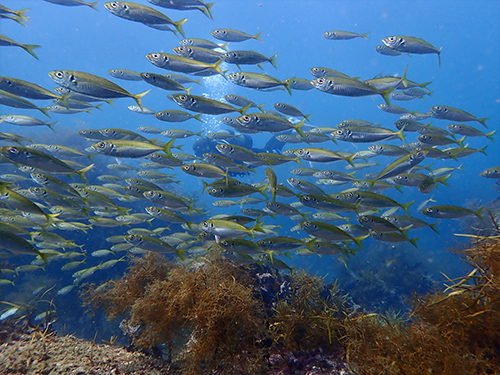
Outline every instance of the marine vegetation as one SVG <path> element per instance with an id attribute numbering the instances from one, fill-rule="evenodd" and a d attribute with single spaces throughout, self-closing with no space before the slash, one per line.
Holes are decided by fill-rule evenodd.
<path id="1" fill-rule="evenodd" d="M 85 305 L 95 311 L 102 307 L 109 319 L 124 317 L 120 327 L 130 335 L 132 348 L 164 355 L 183 375 L 216 372 L 220 374 L 297 373 L 306 362 L 305 358 L 345 358 L 354 374 L 495 374 L 500 372 L 500 330 L 491 327 L 500 327 L 500 237 L 475 237 L 475 242 L 466 250 L 457 250 L 472 270 L 465 276 L 448 280 L 443 291 L 414 296 L 411 312 L 406 316 L 393 311 L 378 313 L 364 311 L 342 292 L 337 284 L 327 286 L 323 279 L 301 271 L 285 275 L 267 266 L 237 264 L 215 253 L 190 264 L 173 264 L 154 252 L 133 260 L 128 272 L 119 280 L 109 282 L 100 287 L 90 284 L 85 287 L 82 295 Z"/>

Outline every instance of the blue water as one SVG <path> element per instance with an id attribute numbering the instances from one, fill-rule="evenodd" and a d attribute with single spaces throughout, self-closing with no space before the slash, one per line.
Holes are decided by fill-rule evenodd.
<path id="1" fill-rule="evenodd" d="M 278 53 L 278 70 L 266 63 L 263 71 L 280 79 L 295 77 L 313 79 L 308 70 L 315 66 L 328 67 L 362 79 L 371 78 L 380 73 L 402 75 L 408 65 L 408 78 L 417 82 L 431 82 L 432 97 L 408 102 L 392 102 L 412 110 L 426 112 L 434 105 L 449 105 L 488 119 L 488 132 L 500 127 L 500 2 L 494 1 L 248 1 L 217 1 L 213 8 L 214 22 L 197 11 L 185 12 L 156 8 L 175 20 L 189 17 L 184 26 L 186 36 L 214 40 L 209 32 L 216 28 L 233 28 L 253 34 L 260 32 L 263 42 L 253 40 L 230 44 L 230 48 L 255 50 L 267 56 Z M 47 73 L 57 69 L 78 70 L 108 78 L 135 94 L 152 88 L 144 82 L 129 82 L 110 78 L 106 71 L 117 68 L 160 73 L 166 72 L 151 65 L 143 55 L 152 52 L 170 52 L 180 40 L 174 34 L 160 31 L 116 17 L 104 9 L 102 0 L 98 5 L 99 13 L 88 7 L 64 7 L 41 1 L 6 0 L 1 3 L 13 9 L 30 8 L 28 28 L 7 20 L 0 21 L 0 33 L 22 43 L 42 45 L 35 52 L 39 58 L 38 62 L 20 48 L 0 47 L 0 74 L 33 82 L 50 89 L 56 86 Z M 438 227 L 440 236 L 428 229 L 409 232 L 411 238 L 419 238 L 417 250 L 408 243 L 394 245 L 368 239 L 363 241 L 364 251 L 342 263 L 335 257 L 282 257 L 289 265 L 306 269 L 331 281 L 338 278 L 350 286 L 363 269 L 373 271 L 385 267 L 397 273 L 399 267 L 413 271 L 426 280 L 444 281 L 441 272 L 453 277 L 463 274 L 468 268 L 455 256 L 446 250 L 466 243 L 466 239 L 453 235 L 465 232 L 457 220 L 443 220 Z M 333 96 L 315 90 L 294 92 L 291 97 L 285 91 L 261 92 L 236 86 L 218 76 L 205 79 L 202 86 L 194 85 L 190 93 L 219 99 L 230 93 L 244 96 L 270 110 L 275 102 L 289 103 L 309 115 L 313 126 L 333 126 L 342 120 L 354 118 L 372 121 L 393 129 L 398 116 L 383 112 L 376 107 L 383 101 L 379 96 L 359 98 Z M 478 175 L 481 171 L 500 164 L 499 136 L 495 134 L 495 144 L 484 138 L 467 138 L 468 147 L 480 148 L 487 145 L 486 155 L 479 153 L 455 161 L 428 159 L 421 164 L 434 168 L 463 165 L 448 181 L 449 187 L 441 185 L 426 196 L 413 188 L 403 188 L 404 194 L 394 191 L 384 191 L 386 195 L 403 203 L 416 200 L 410 209 L 412 215 L 435 223 L 417 211 L 418 205 L 431 197 L 440 204 L 476 207 L 498 198 L 498 185 Z M 2 123 L 0 131 L 15 133 L 42 143 L 62 144 L 82 150 L 91 144 L 76 134 L 80 129 L 114 127 L 135 130 L 140 126 L 168 127 L 168 123 L 130 112 L 126 107 L 135 103 L 129 98 L 114 101 L 113 106 L 104 105 L 90 114 L 64 115 L 52 114 L 53 121 L 58 121 L 55 134 L 47 128 L 22 128 Z M 16 287 L 0 287 L 0 300 L 25 303 L 32 288 L 41 283 L 56 284 L 54 291 L 72 282 L 71 273 L 60 271 L 62 262 L 51 263 L 44 271 L 17 276 Z M 408 35 L 422 38 L 438 48 L 443 47 L 441 69 L 436 54 L 391 57 L 378 54 L 374 49 L 383 38 L 392 35 Z M 81 329 L 79 323 L 91 324 L 90 318 L 82 318 L 78 298 L 74 292 L 63 298 L 54 296 L 61 324 L 83 336 L 92 337 L 95 327 Z M 196 207 L 205 207 L 211 214 L 236 213 L 238 209 L 217 209 L 210 204 L 216 199 L 201 193 L 202 182 L 176 169 L 175 173 L 181 181 L 180 193 L 197 198 Z M 95 228 L 87 233 L 57 232 L 83 246 L 87 252 L 108 247 L 105 236 L 124 233 L 129 228 Z M 167 98 L 167 92 L 154 88 L 143 100 L 143 105 L 156 111 L 179 108 Z M 204 115 L 205 124 L 193 121 L 170 126 L 196 131 L 225 129 L 217 117 Z M 327 30 L 345 30 L 360 33 L 370 32 L 367 40 L 329 41 L 321 35 Z M 95 156 L 96 168 L 88 174 L 91 184 L 99 174 L 110 173 L 104 166 L 116 160 L 105 156 Z M 366 149 L 371 144 L 354 144 L 339 142 L 338 147 L 327 142 L 318 146 L 352 152 Z M 280 235 L 290 235 L 289 229 L 297 223 L 278 215 L 276 220 L 266 218 L 266 224 L 282 224 Z M 296 163 L 275 167 L 279 182 L 285 183 Z M 41 113 L 0 106 L 0 114 L 24 114 L 42 118 Z M 263 182 L 265 168 L 258 168 L 255 173 L 241 179 L 246 182 Z M 379 172 L 391 159 L 379 156 L 377 168 L 355 173 L 360 177 L 366 172 Z M 253 136 L 254 145 L 261 148 L 272 134 L 266 133 Z M 105 281 L 111 272 L 97 272 L 89 281 L 96 282 Z M 397 280 L 387 287 L 397 293 L 411 294 L 412 288 L 398 289 Z M 184 144 L 183 151 L 191 154 L 194 138 L 174 143 Z M 101 260 L 89 256 L 83 268 L 99 264 Z M 111 271 L 118 277 L 126 267 L 122 262 Z M 445 127 L 450 121 L 431 119 L 433 126 Z M 29 257 L 8 260 L 14 265 L 27 263 Z M 315 164 L 318 169 L 343 168 L 339 163 L 331 166 Z M 408 133 L 407 142 L 416 141 L 416 133 Z M 132 207 L 143 213 L 143 203 Z M 485 131 L 479 123 L 466 123 Z M 326 190 L 331 193 L 341 191 L 341 187 Z M 297 238 L 306 237 L 304 232 L 293 234 Z M 165 226 L 165 222 L 153 222 L 153 226 Z M 137 161 L 125 160 L 126 164 L 137 165 Z M 255 66 L 242 69 L 259 72 Z M 223 69 L 236 70 L 235 66 L 229 65 Z M 294 199 L 280 199 L 290 204 Z M 49 104 L 37 100 L 39 106 Z M 401 144 L 398 139 L 390 144 Z"/>

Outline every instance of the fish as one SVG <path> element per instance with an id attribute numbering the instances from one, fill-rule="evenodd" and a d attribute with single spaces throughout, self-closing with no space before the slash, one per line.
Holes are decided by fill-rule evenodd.
<path id="1" fill-rule="evenodd" d="M 41 108 L 37 106 L 29 101 L 23 98 L 8 92 L 0 90 L 0 104 L 16 108 L 30 109 L 34 109 L 38 110 L 48 117 L 51 118 L 46 108 Z"/>
<path id="2" fill-rule="evenodd" d="M 175 22 L 162 13 L 150 7 L 136 3 L 121 1 L 112 1 L 104 4 L 104 6 L 108 11 L 114 15 L 128 20 L 145 24 L 145 25 L 156 29 L 173 31 L 167 26 L 172 24 L 177 30 L 184 38 L 185 36 L 182 26 L 187 20 L 187 18 Z"/>
<path id="3" fill-rule="evenodd" d="M 427 151 L 416 151 L 416 152 L 403 156 L 391 163 L 378 174 L 373 181 L 373 182 L 377 181 L 381 179 L 385 179 L 396 176 L 414 167 L 423 161 L 427 155 Z"/>
<path id="4" fill-rule="evenodd" d="M 22 44 L 15 41 L 11 39 L 4 35 L 0 34 L 0 46 L 14 46 L 19 47 L 26 51 L 27 52 L 36 59 L 38 60 L 38 59 L 37 55 L 33 52 L 33 48 L 34 49 L 42 47 L 40 45 L 28 44 Z"/>
<path id="5" fill-rule="evenodd" d="M 234 112 L 238 112 L 243 115 L 249 107 L 236 108 L 226 103 L 213 99 L 208 98 L 201 96 L 192 95 L 186 94 L 172 94 L 168 96 L 168 97 L 181 107 L 196 112 L 204 114 L 218 115 L 223 114 Z"/>
<path id="6" fill-rule="evenodd" d="M 86 2 L 82 0 L 44 0 L 44 1 L 59 5 L 68 6 L 70 7 L 75 6 L 88 6 L 97 11 L 99 10 L 96 7 L 97 1 L 93 2 Z"/>
<path id="7" fill-rule="evenodd" d="M 302 131 L 302 127 L 305 121 L 305 118 L 297 124 L 295 125 L 289 121 L 278 116 L 272 114 L 262 113 L 253 113 L 249 114 L 243 114 L 235 119 L 241 126 L 249 128 L 255 130 L 273 132 L 279 132 L 287 130 L 293 129 L 304 139 L 306 139 L 304 132 Z"/>
<path id="8" fill-rule="evenodd" d="M 314 88 L 309 80 L 294 77 L 292 78 L 282 80 L 282 84 L 283 83 L 291 89 L 294 90 L 306 91 L 311 90 Z"/>
<path id="9" fill-rule="evenodd" d="M 261 64 L 265 62 L 269 62 L 273 67 L 277 69 L 277 54 L 272 55 L 271 57 L 267 57 L 257 52 L 250 50 L 235 50 L 226 52 L 222 55 L 222 57 L 226 63 L 236 64 L 239 68 L 239 65 L 257 65 L 261 68 Z"/>
<path id="10" fill-rule="evenodd" d="M 157 119 L 162 121 L 171 122 L 182 122 L 186 121 L 190 119 L 195 119 L 200 122 L 204 122 L 200 118 L 201 114 L 196 115 L 192 115 L 187 112 L 179 110 L 164 110 L 166 111 L 161 111 L 157 112 L 154 114 Z"/>
<path id="11" fill-rule="evenodd" d="M 6 91 L 12 94 L 30 99 L 38 99 L 42 100 L 47 99 L 63 99 L 63 97 L 52 92 L 34 83 L 15 78 L 8 77 L 4 76 L 0 76 L 0 90 Z"/>
<path id="12" fill-rule="evenodd" d="M 427 54 L 436 53 L 438 57 L 439 67 L 441 67 L 441 56 L 442 46 L 439 50 L 431 44 L 420 38 L 413 37 L 409 36 L 390 36 L 382 39 L 383 44 L 388 47 L 399 52 L 411 53 L 418 54 Z"/>
<path id="13" fill-rule="evenodd" d="M 157 52 L 145 54 L 146 59 L 152 64 L 160 68 L 188 74 L 206 76 L 217 74 L 224 76 L 224 74 L 220 68 L 221 60 L 212 64 L 208 64 L 203 62 L 171 54 Z"/>
<path id="14" fill-rule="evenodd" d="M 169 155 L 170 155 L 170 149 L 172 146 L 175 139 L 172 140 L 164 146 L 158 146 L 151 143 L 145 142 L 117 139 L 119 140 L 106 141 L 102 141 L 95 143 L 91 146 L 92 150 L 101 154 L 117 157 L 138 158 L 146 156 L 158 151 L 162 151 Z"/>
<path id="15" fill-rule="evenodd" d="M 324 37 L 329 40 L 346 40 L 353 39 L 359 37 L 361 38 L 368 39 L 367 36 L 370 32 L 359 34 L 353 32 L 334 30 L 330 31 L 328 31 L 324 33 L 323 34 Z"/>
<path id="16" fill-rule="evenodd" d="M 492 167 L 481 172 L 480 174 L 482 177 L 489 178 L 500 178 L 500 167 Z"/>
<path id="17" fill-rule="evenodd" d="M 478 118 L 471 114 L 463 110 L 455 108 L 448 106 L 438 105 L 436 106 L 432 106 L 430 110 L 432 118 L 434 118 L 462 122 L 476 121 L 480 123 L 487 128 L 486 122 L 489 118 Z"/>
<path id="18" fill-rule="evenodd" d="M 48 123 L 46 122 L 30 116 L 18 115 L 2 115 L 0 118 L 0 123 L 4 122 L 18 126 L 46 126 L 50 128 L 50 129 L 54 131 L 53 127 L 57 122 Z"/>
<path id="19" fill-rule="evenodd" d="M 483 136 L 487 137 L 491 142 L 493 142 L 493 138 L 491 137 L 498 131 L 496 130 L 486 134 L 470 126 L 454 123 L 456 124 L 451 124 L 447 125 L 447 128 L 450 132 L 470 137 L 474 137 Z"/>
<path id="20" fill-rule="evenodd" d="M 0 228 L 0 239 L 2 244 L 2 248 L 16 254 L 38 255 L 44 262 L 46 265 L 47 263 L 46 255 L 42 253 L 33 246 L 25 239 L 15 234 L 13 234 Z"/>
<path id="21" fill-rule="evenodd" d="M 55 83 L 61 86 L 77 92 L 99 98 L 106 99 L 129 97 L 133 98 L 142 110 L 141 98 L 147 94 L 150 90 L 135 95 L 130 93 L 121 87 L 106 79 L 95 75 L 79 71 L 63 70 L 56 70 L 49 72 L 49 75 Z"/>
<path id="22" fill-rule="evenodd" d="M 178 46 L 173 49 L 174 53 L 179 56 L 186 58 L 188 58 L 209 64 L 215 63 L 224 58 L 224 55 L 220 52 L 207 48 L 198 47 L 190 46 Z"/>
<path id="23" fill-rule="evenodd" d="M 140 77 L 146 82 L 156 87 L 169 91 L 186 91 L 189 95 L 189 89 L 184 88 L 182 85 L 175 81 L 160 74 L 149 73 L 145 72 L 146 73 L 140 73 Z"/>
<path id="24" fill-rule="evenodd" d="M 336 95 L 354 97 L 381 95 L 389 106 L 390 104 L 388 95 L 392 92 L 393 88 L 385 91 L 381 91 L 370 85 L 352 78 L 338 77 L 333 77 L 329 76 L 327 77 L 320 77 L 312 80 L 311 82 L 314 87 L 320 91 L 331 94 Z"/>
<path id="25" fill-rule="evenodd" d="M 141 74 L 134 71 L 123 69 L 112 69 L 108 71 L 108 74 L 115 78 L 131 81 L 141 81 L 142 79 Z"/>
<path id="26" fill-rule="evenodd" d="M 200 0 L 193 0 L 188 2 L 183 0 L 148 0 L 148 2 L 158 6 L 170 9 L 183 10 L 199 10 L 206 16 L 213 21 L 213 17 L 211 11 L 212 6 L 213 7 L 214 3 L 206 3 Z"/>
<path id="27" fill-rule="evenodd" d="M 291 95 L 293 95 L 289 86 L 278 79 L 263 73 L 241 72 L 235 72 L 228 75 L 228 79 L 233 83 L 239 86 L 265 91 L 270 91 L 280 89 L 284 89 Z"/>
<path id="28" fill-rule="evenodd" d="M 239 42 L 244 41 L 249 39 L 253 39 L 261 41 L 260 34 L 261 36 L 262 32 L 260 32 L 254 35 L 251 35 L 244 32 L 232 29 L 216 29 L 210 32 L 210 33 L 214 38 L 228 42 Z"/>
<path id="29" fill-rule="evenodd" d="M 405 128 L 401 128 L 398 132 L 395 132 L 381 127 L 361 126 L 352 126 L 347 128 L 338 129 L 332 132 L 331 135 L 334 139 L 349 142 L 353 142 L 357 143 L 362 142 L 373 142 L 390 139 L 398 137 L 405 143 L 403 132 Z"/>
<path id="30" fill-rule="evenodd" d="M 384 45 L 379 45 L 375 47 L 375 50 L 379 53 L 383 55 L 390 56 L 400 56 L 402 53 L 398 51 L 388 47 Z"/>
<path id="31" fill-rule="evenodd" d="M 354 237 L 349 234 L 333 224 L 325 223 L 318 221 L 304 221 L 299 224 L 304 231 L 309 234 L 320 238 L 332 241 L 339 241 L 350 240 L 354 242 L 360 249 L 363 249 L 361 242 L 362 239 L 366 238 L 366 236 L 358 237 Z"/>
<path id="32" fill-rule="evenodd" d="M 306 119 L 309 123 L 308 117 L 309 119 L 310 115 L 304 115 L 300 110 L 295 107 L 285 103 L 274 103 L 273 106 L 276 110 L 284 114 L 294 117 L 302 117 Z"/>
<path id="33" fill-rule="evenodd" d="M 184 39 L 179 41 L 179 44 L 185 46 L 187 45 L 192 46 L 196 46 L 196 47 L 213 49 L 220 48 L 226 50 L 227 43 L 222 45 L 220 45 L 211 41 L 205 39 L 195 38 L 187 38 L 189 39 Z"/>
<path id="34" fill-rule="evenodd" d="M 277 177 L 273 169 L 269 168 L 265 168 L 265 173 L 267 177 L 268 182 L 272 192 L 272 201 L 274 202 L 276 201 L 277 183 Z"/>
<path id="35" fill-rule="evenodd" d="M 483 219 L 480 213 L 485 207 L 482 207 L 475 211 L 465 208 L 459 206 L 449 205 L 437 205 L 433 206 L 429 206 L 421 210 L 423 214 L 429 217 L 443 219 L 454 219 L 459 218 L 470 215 L 476 215 L 480 220 L 484 220 Z"/>

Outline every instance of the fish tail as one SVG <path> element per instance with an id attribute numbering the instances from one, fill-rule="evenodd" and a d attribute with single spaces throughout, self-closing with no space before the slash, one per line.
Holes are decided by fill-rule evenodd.
<path id="1" fill-rule="evenodd" d="M 205 3 L 206 9 L 203 9 L 202 11 L 209 19 L 214 20 L 213 17 L 211 10 L 213 6 L 215 3 L 213 2 L 211 3 Z"/>
<path id="2" fill-rule="evenodd" d="M 437 52 L 438 57 L 439 69 L 441 66 L 441 54 L 443 47 L 441 47 Z"/>
<path id="3" fill-rule="evenodd" d="M 178 257 L 183 261 L 184 261 L 184 259 L 182 255 L 184 252 L 188 251 L 187 249 L 183 249 L 181 250 L 177 250 L 175 251 Z"/>
<path id="4" fill-rule="evenodd" d="M 402 79 L 401 77 L 401 82 L 402 82 L 404 87 L 408 87 L 408 81 L 406 77 L 408 66 L 409 65 L 407 65 L 404 72 Z"/>
<path id="5" fill-rule="evenodd" d="M 219 49 L 220 48 L 224 50 L 227 51 L 227 47 L 229 44 L 229 42 L 219 45 Z"/>
<path id="6" fill-rule="evenodd" d="M 436 226 L 440 223 L 438 222 L 439 223 L 430 224 L 429 226 L 432 230 L 438 234 L 441 234 L 437 231 Z"/>
<path id="7" fill-rule="evenodd" d="M 463 136 L 459 141 L 458 139 L 457 144 L 461 147 L 463 148 L 464 146 L 463 147 L 463 142 L 466 138 L 466 136 Z"/>
<path id="8" fill-rule="evenodd" d="M 352 237 L 352 239 L 361 250 L 364 251 L 364 249 L 361 243 L 361 241 L 367 237 L 368 236 L 364 236 L 360 237 Z"/>
<path id="9" fill-rule="evenodd" d="M 417 247 L 416 242 L 420 239 L 418 238 L 414 238 L 412 239 L 408 239 L 408 240 L 414 247 L 418 248 L 418 245 Z"/>
<path id="10" fill-rule="evenodd" d="M 87 4 L 88 6 L 97 11 L 99 11 L 99 10 L 96 6 L 98 3 L 98 1 L 94 1 L 96 2 L 91 2 Z"/>
<path id="11" fill-rule="evenodd" d="M 182 28 L 182 25 L 189 19 L 187 18 L 184 19 L 173 23 L 177 31 L 181 34 L 184 39 L 185 37 L 185 36 L 184 32 Z"/>
<path id="12" fill-rule="evenodd" d="M 266 201 L 268 198 L 266 194 L 265 195 L 266 188 L 267 190 L 267 185 L 265 185 L 263 186 L 258 189 L 260 194 L 261 194 L 265 197 Z"/>
<path id="13" fill-rule="evenodd" d="M 193 118 L 194 118 L 200 122 L 204 123 L 204 121 L 200 119 L 200 118 L 202 114 L 196 114 L 198 115 L 194 115 Z"/>
<path id="14" fill-rule="evenodd" d="M 252 104 L 249 104 L 245 106 L 239 109 L 238 108 L 238 112 L 242 113 L 240 114 L 243 115 L 245 114 L 247 110 L 251 108 Z"/>
<path id="15" fill-rule="evenodd" d="M 393 90 L 394 92 L 395 88 L 393 88 L 383 91 L 381 91 L 380 94 L 384 99 L 387 105 L 391 106 L 389 99 L 389 95 Z"/>
<path id="16" fill-rule="evenodd" d="M 142 97 L 143 97 L 152 90 L 150 89 L 144 92 L 139 94 L 133 95 L 132 96 L 140 108 L 142 110 L 143 110 L 142 101 Z"/>
<path id="17" fill-rule="evenodd" d="M 293 82 L 293 78 L 294 78 L 296 77 L 292 77 L 284 86 L 287 91 L 290 95 L 291 97 L 292 95 L 292 93 L 291 86 Z"/>
<path id="18" fill-rule="evenodd" d="M 447 175 L 442 177 L 438 177 L 436 180 L 436 182 L 440 182 L 442 184 L 446 186 L 449 186 L 449 184 L 445 181 L 451 177 L 451 174 L 449 174 Z M 437 188 L 437 185 L 436 186 Z"/>
<path id="19" fill-rule="evenodd" d="M 251 37 L 259 41 L 262 41 L 262 38 L 261 40 L 260 35 L 263 33 L 261 32 L 260 32 L 255 35 Z"/>
<path id="20" fill-rule="evenodd" d="M 27 17 L 23 14 L 27 12 L 31 10 L 30 9 L 21 9 L 23 10 L 19 10 L 14 13 L 21 19 L 29 22 L 29 21 L 28 17 Z"/>
<path id="21" fill-rule="evenodd" d="M 162 149 L 169 158 L 174 158 L 170 150 L 172 147 L 175 140 L 175 138 L 172 138 L 167 144 L 162 147 Z"/>
<path id="22" fill-rule="evenodd" d="M 277 53 L 274 54 L 274 55 L 269 58 L 269 60 L 273 67 L 277 69 Z"/>
<path id="23" fill-rule="evenodd" d="M 404 126 L 396 133 L 398 136 L 403 142 L 404 143 L 406 143 L 405 140 L 403 133 L 404 129 Z"/>
<path id="24" fill-rule="evenodd" d="M 226 77 L 224 73 L 220 68 L 220 64 L 224 61 L 221 59 L 220 60 L 213 64 L 208 66 L 210 67 L 217 71 L 217 73 L 221 74 L 225 79 Z"/>
<path id="25" fill-rule="evenodd" d="M 38 45 L 24 44 L 25 45 L 20 45 L 22 48 L 36 59 L 38 60 L 38 59 L 37 55 L 33 52 L 33 48 L 34 49 L 41 47 L 42 46 Z"/>
<path id="26" fill-rule="evenodd" d="M 497 130 L 495 130 L 491 132 L 484 135 L 492 142 L 494 142 L 493 138 L 492 137 L 493 134 L 497 132 Z"/>
<path id="27" fill-rule="evenodd" d="M 476 120 L 481 123 L 483 126 L 487 128 L 486 121 L 490 119 L 488 118 L 481 118 Z"/>
<path id="28" fill-rule="evenodd" d="M 368 39 L 367 35 L 371 33 L 369 32 L 365 32 L 367 33 L 360 34 L 360 38 L 361 37 L 365 39 Z"/>
<path id="29" fill-rule="evenodd" d="M 48 112 L 48 109 L 46 108 L 36 108 L 40 111 L 46 116 L 50 118 L 51 117 Z"/>
<path id="30" fill-rule="evenodd" d="M 478 150 L 480 152 L 484 154 L 485 155 L 487 155 L 485 151 L 485 149 L 489 146 L 484 146 L 484 147 Z"/>
<path id="31" fill-rule="evenodd" d="M 206 189 L 210 187 L 210 186 L 206 181 L 202 179 L 203 186 L 203 190 L 202 192 L 203 194 L 206 190 Z"/>
<path id="32" fill-rule="evenodd" d="M 416 85 L 425 89 L 427 89 L 427 86 L 432 83 L 432 81 L 428 81 L 430 82 L 426 82 L 418 85 Z"/>
<path id="33" fill-rule="evenodd" d="M 409 216 L 410 218 L 409 210 L 408 212 L 408 207 L 412 205 L 415 201 L 411 201 L 411 202 L 404 204 L 401 205 L 401 206 L 405 211 L 408 217 Z"/>
<path id="34" fill-rule="evenodd" d="M 94 164 L 92 164 L 80 170 L 76 171 L 76 173 L 84 183 L 87 183 L 87 181 L 85 177 L 85 174 L 94 167 Z"/>
<path id="35" fill-rule="evenodd" d="M 107 100 L 102 100 L 111 106 L 112 107 L 114 107 L 112 103 L 114 100 L 115 99 L 111 99 Z"/>
<path id="36" fill-rule="evenodd" d="M 304 124 L 306 120 L 306 118 L 305 118 L 299 122 L 299 123 L 294 126 L 294 128 L 301 137 L 309 144 L 309 143 L 302 129 L 302 127 Z"/>
<path id="37" fill-rule="evenodd" d="M 190 92 L 190 91 L 192 87 L 192 86 L 188 87 L 187 89 L 185 88 L 183 88 L 189 96 Z"/>

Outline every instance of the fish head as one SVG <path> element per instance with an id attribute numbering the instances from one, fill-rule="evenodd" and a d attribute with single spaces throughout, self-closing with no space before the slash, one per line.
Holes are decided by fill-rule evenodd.
<path id="1" fill-rule="evenodd" d="M 193 45 L 194 43 L 195 42 L 191 39 L 184 39 L 179 41 L 179 44 L 183 46 L 188 45 Z"/>
<path id="2" fill-rule="evenodd" d="M 13 86 L 14 84 L 8 77 L 0 76 L 0 89 L 4 90 L 9 88 Z"/>
<path id="3" fill-rule="evenodd" d="M 448 112 L 448 108 L 441 106 L 437 105 L 439 106 L 432 106 L 430 110 L 431 115 L 432 117 L 436 117 L 447 113 Z"/>
<path id="4" fill-rule="evenodd" d="M 319 78 L 320 77 L 324 77 L 326 74 L 326 70 L 320 67 L 314 67 L 310 69 L 310 73 L 314 76 Z"/>
<path id="5" fill-rule="evenodd" d="M 435 207 L 428 207 L 426 208 L 425 208 L 421 211 L 424 215 L 435 218 L 439 218 L 440 212 L 439 208 Z"/>
<path id="6" fill-rule="evenodd" d="M 388 47 L 396 50 L 401 47 L 404 46 L 405 42 L 405 40 L 403 37 L 397 36 L 391 36 L 383 39 L 382 40 L 383 44 Z"/>
<path id="7" fill-rule="evenodd" d="M 190 58 L 193 53 L 193 49 L 188 46 L 180 46 L 173 48 L 174 53 L 182 57 Z"/>
<path id="8" fill-rule="evenodd" d="M 233 83 L 239 85 L 244 84 L 246 83 L 246 79 L 244 74 L 240 72 L 233 72 L 228 75 L 228 79 Z"/>
<path id="9" fill-rule="evenodd" d="M 30 175 L 33 181 L 41 185 L 45 185 L 49 183 L 49 179 L 44 175 L 40 173 L 31 173 Z"/>
<path id="10" fill-rule="evenodd" d="M 148 53 L 150 54 L 146 54 L 146 58 L 147 58 L 149 62 L 156 66 L 162 66 L 169 61 L 169 57 L 165 54 L 161 53 Z"/>
<path id="11" fill-rule="evenodd" d="M 234 150 L 235 149 L 228 144 L 218 144 L 215 147 L 221 154 L 226 155 L 227 155 L 231 154 Z"/>
<path id="12" fill-rule="evenodd" d="M 258 117 L 255 115 L 250 114 L 246 114 L 236 118 L 236 121 L 241 125 L 245 127 L 248 127 L 259 122 L 260 121 Z"/>
<path id="13" fill-rule="evenodd" d="M 342 129 L 338 129 L 332 132 L 331 135 L 333 138 L 341 140 L 345 140 L 350 138 L 352 134 L 352 131 L 346 128 Z"/>
<path id="14" fill-rule="evenodd" d="M 100 142 L 94 143 L 91 147 L 91 149 L 99 153 L 104 154 L 109 154 L 113 151 L 114 147 L 114 146 L 113 142 L 101 141 Z"/>
<path id="15" fill-rule="evenodd" d="M 169 98 L 173 100 L 176 104 L 183 108 L 188 108 L 192 106 L 192 105 L 196 103 L 196 101 L 192 96 L 185 94 L 174 94 L 169 96 Z"/>
<path id="16" fill-rule="evenodd" d="M 321 91 L 327 91 L 335 85 L 333 81 L 333 80 L 330 79 L 325 77 L 318 77 L 320 78 L 313 79 L 311 82 L 312 86 L 317 89 Z"/>
<path id="17" fill-rule="evenodd" d="M 134 246 L 136 246 L 140 245 L 144 241 L 141 235 L 131 234 L 127 235 L 125 235 L 124 238 L 126 242 Z"/>
<path id="18" fill-rule="evenodd" d="M 324 33 L 323 32 L 323 36 L 327 39 L 334 39 L 338 36 L 337 35 L 335 31 L 328 31 Z"/>
<path id="19" fill-rule="evenodd" d="M 55 70 L 48 73 L 50 78 L 57 84 L 60 86 L 68 88 L 72 86 L 76 85 L 76 79 L 72 73 L 71 75 L 71 72 L 63 70 Z"/>
<path id="20" fill-rule="evenodd" d="M 214 38 L 218 39 L 225 38 L 227 35 L 227 31 L 222 29 L 216 29 L 212 31 L 210 33 Z"/>
<path id="21" fill-rule="evenodd" d="M 121 17 L 129 13 L 129 7 L 127 3 L 126 2 L 112 1 L 104 4 L 104 6 L 108 11 L 117 16 Z"/>
<path id="22" fill-rule="evenodd" d="M 208 194 L 214 197 L 223 197 L 225 193 L 225 189 L 220 187 L 218 188 L 212 188 L 208 190 Z"/>
<path id="23" fill-rule="evenodd" d="M 222 55 L 224 60 L 225 61 L 231 63 L 237 63 L 239 59 L 239 54 L 235 51 L 228 51 Z"/>
<path id="24" fill-rule="evenodd" d="M 231 126 L 234 122 L 235 120 L 236 122 L 236 119 L 231 117 L 222 117 L 221 120 L 224 124 Z"/>

